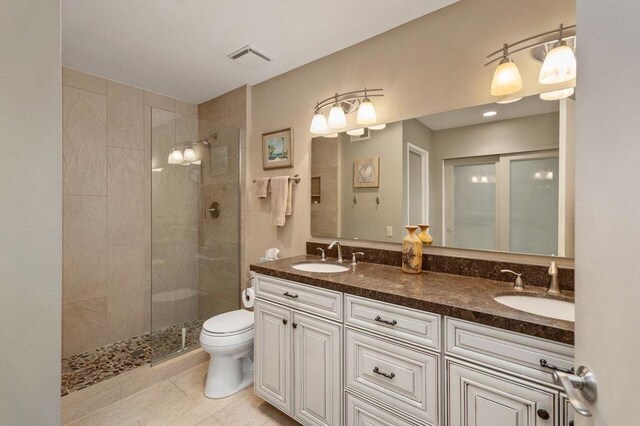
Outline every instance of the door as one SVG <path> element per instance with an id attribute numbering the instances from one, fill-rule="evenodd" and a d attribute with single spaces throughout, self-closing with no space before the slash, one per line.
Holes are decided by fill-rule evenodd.
<path id="1" fill-rule="evenodd" d="M 295 403 L 294 416 L 305 424 L 314 425 L 341 425 L 342 412 L 341 408 L 342 396 L 342 374 L 341 361 L 342 347 L 341 326 L 327 321 L 317 319 L 294 311 L 293 318 L 293 339 L 295 390 Z"/>
<path id="2" fill-rule="evenodd" d="M 557 424 L 557 395 L 553 392 L 526 382 L 491 373 L 486 370 L 481 370 L 447 360 L 447 380 L 448 398 L 447 402 L 448 426 L 549 426 Z"/>
<path id="3" fill-rule="evenodd" d="M 290 414 L 292 413 L 291 394 L 292 380 L 291 371 L 291 311 L 261 300 L 256 300 L 254 313 L 255 317 L 254 378 L 254 388 L 256 394 L 284 412 Z"/>

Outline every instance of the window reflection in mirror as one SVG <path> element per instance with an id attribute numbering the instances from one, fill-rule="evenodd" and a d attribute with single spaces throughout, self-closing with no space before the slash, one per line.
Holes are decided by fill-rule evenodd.
<path id="1" fill-rule="evenodd" d="M 573 157 L 573 118 L 574 100 L 544 101 L 535 95 L 511 104 L 490 104 L 390 123 L 382 130 L 371 130 L 362 136 L 353 137 L 341 132 L 337 138 L 315 137 L 312 142 L 312 178 L 320 183 L 311 199 L 311 228 L 313 236 L 401 243 L 404 234 L 403 225 L 428 224 L 436 246 L 573 257 L 574 198 Z M 496 111 L 495 115 L 484 116 L 490 111 Z"/>

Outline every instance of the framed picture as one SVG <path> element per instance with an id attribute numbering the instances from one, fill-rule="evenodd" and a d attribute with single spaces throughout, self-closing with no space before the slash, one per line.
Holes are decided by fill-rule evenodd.
<path id="1" fill-rule="evenodd" d="M 379 187 L 380 161 L 380 157 L 373 157 L 369 158 L 358 159 L 354 161 L 353 174 L 353 188 L 375 188 Z"/>
<path id="2" fill-rule="evenodd" d="M 291 128 L 288 128 L 268 133 L 262 134 L 263 170 L 287 167 L 293 167 L 293 141 Z"/>

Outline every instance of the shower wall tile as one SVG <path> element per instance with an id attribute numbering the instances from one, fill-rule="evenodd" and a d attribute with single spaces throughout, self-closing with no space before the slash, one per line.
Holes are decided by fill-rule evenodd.
<path id="1" fill-rule="evenodd" d="M 176 112 L 176 103 L 179 102 L 175 99 L 153 92 L 144 90 L 144 105 L 159 108 L 167 111 Z"/>
<path id="2" fill-rule="evenodd" d="M 63 86 L 63 188 L 64 194 L 80 195 L 106 195 L 106 183 L 107 179 L 106 162 L 106 139 L 107 135 L 106 124 L 106 96 L 71 87 Z"/>
<path id="3" fill-rule="evenodd" d="M 105 345 L 108 341 L 107 334 L 107 321 L 106 298 L 102 297 L 63 305 L 62 311 L 63 357 L 65 357 Z"/>
<path id="4" fill-rule="evenodd" d="M 141 243 L 145 241 L 146 229 L 149 218 L 145 216 L 143 183 L 144 169 L 143 152 L 135 150 L 112 147 L 108 147 L 108 240 L 109 246 L 125 244 Z"/>
<path id="5" fill-rule="evenodd" d="M 107 296 L 107 200 L 105 196 L 78 196 L 66 195 L 63 199 L 63 303 L 70 303 Z"/>
<path id="6" fill-rule="evenodd" d="M 108 285 L 107 308 L 107 334 L 109 341 L 117 341 L 129 337 L 145 333 L 149 331 L 149 323 L 145 321 L 145 306 L 147 287 L 144 280 L 145 274 L 145 251 L 143 243 L 127 245 L 111 246 L 108 250 Z"/>
<path id="7" fill-rule="evenodd" d="M 176 110 L 175 110 L 178 115 L 194 118 L 198 117 L 198 105 L 188 103 L 180 100 L 176 100 Z"/>
<path id="8" fill-rule="evenodd" d="M 143 90 L 112 81 L 107 81 L 107 104 L 108 146 L 118 147 L 141 150 L 143 149 L 143 127 L 144 123 L 143 110 Z"/>
<path id="9" fill-rule="evenodd" d="M 68 86 L 104 95 L 107 93 L 107 80 L 101 77 L 64 67 L 62 68 L 62 81 L 63 85 Z"/>

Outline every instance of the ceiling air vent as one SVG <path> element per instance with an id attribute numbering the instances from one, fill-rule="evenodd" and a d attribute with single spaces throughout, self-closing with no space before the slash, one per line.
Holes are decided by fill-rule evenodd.
<path id="1" fill-rule="evenodd" d="M 245 65 L 253 67 L 262 66 L 270 62 L 272 58 L 270 58 L 263 53 L 257 50 L 249 45 L 247 45 L 236 51 L 228 55 L 228 57 L 237 62 Z"/>

